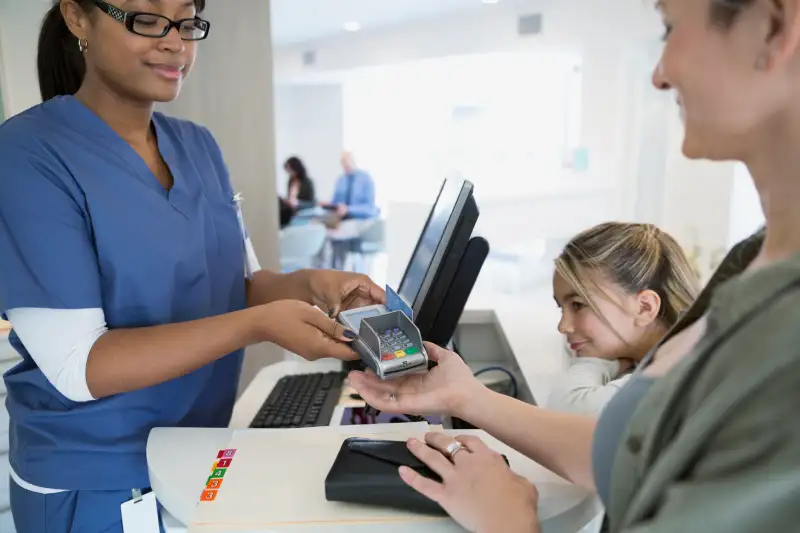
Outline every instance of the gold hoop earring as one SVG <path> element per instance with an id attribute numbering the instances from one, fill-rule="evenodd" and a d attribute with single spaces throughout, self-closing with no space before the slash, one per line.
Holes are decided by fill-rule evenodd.
<path id="1" fill-rule="evenodd" d="M 88 49 L 88 41 L 84 38 L 78 40 L 78 45 L 79 51 L 83 53 L 84 52 Z"/>

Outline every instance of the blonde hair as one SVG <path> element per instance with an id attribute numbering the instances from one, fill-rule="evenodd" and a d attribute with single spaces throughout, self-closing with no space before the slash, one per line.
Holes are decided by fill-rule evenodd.
<path id="1" fill-rule="evenodd" d="M 604 319 L 590 296 L 587 282 L 597 286 L 596 278 L 597 274 L 619 286 L 629 294 L 636 294 L 645 290 L 652 290 L 662 299 L 658 317 L 668 328 L 674 325 L 680 316 L 694 301 L 700 290 L 700 282 L 683 250 L 671 236 L 651 224 L 608 222 L 594 227 L 579 234 L 569 242 L 555 262 L 556 270 L 600 317 Z"/>

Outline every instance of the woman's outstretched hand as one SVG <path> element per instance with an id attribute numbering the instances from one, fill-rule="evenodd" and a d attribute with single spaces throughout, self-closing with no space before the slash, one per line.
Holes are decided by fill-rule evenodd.
<path id="1" fill-rule="evenodd" d="M 458 355 L 430 343 L 424 343 L 429 359 L 438 363 L 430 372 L 389 380 L 380 380 L 373 372 L 350 372 L 349 383 L 369 405 L 384 412 L 391 413 L 422 415 L 436 414 L 455 415 L 484 388 L 474 376 L 471 370 Z"/>

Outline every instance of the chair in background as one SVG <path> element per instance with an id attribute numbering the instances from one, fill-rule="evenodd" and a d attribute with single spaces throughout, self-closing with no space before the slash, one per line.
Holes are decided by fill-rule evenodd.
<path id="1" fill-rule="evenodd" d="M 385 251 L 385 220 L 382 218 L 376 218 L 363 228 L 355 245 L 353 250 L 349 252 L 346 263 L 347 270 L 372 275 L 373 263 L 376 256 Z"/>
<path id="2" fill-rule="evenodd" d="M 302 225 L 312 223 L 324 217 L 327 213 L 325 210 L 319 207 L 311 206 L 305 206 L 301 203 L 298 207 L 297 211 L 295 212 L 289 225 Z"/>
<path id="3" fill-rule="evenodd" d="M 303 269 L 315 267 L 325 244 L 326 236 L 326 229 L 323 224 L 311 223 L 295 226 L 291 225 L 280 231 L 280 255 L 281 271 L 285 273 Z"/>

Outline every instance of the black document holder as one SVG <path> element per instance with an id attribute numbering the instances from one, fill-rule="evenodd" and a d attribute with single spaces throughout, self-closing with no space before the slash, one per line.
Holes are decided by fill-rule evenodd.
<path id="1" fill-rule="evenodd" d="M 423 476 L 441 482 L 441 478 L 414 456 L 408 449 L 405 441 L 390 441 L 359 438 L 350 438 L 345 440 L 325 481 L 325 494 L 328 501 L 344 502 L 378 506 L 436 515 L 446 515 L 445 511 L 435 502 L 422 495 L 410 487 L 400 478 L 398 471 L 399 466 L 407 466 Z"/>
<path id="2" fill-rule="evenodd" d="M 410 467 L 422 475 L 438 481 L 442 480 L 410 452 L 404 441 L 389 441 L 358 438 L 349 438 L 344 441 L 334 463 L 325 480 L 325 494 L 327 500 L 393 508 L 429 514 L 446 515 L 445 511 L 435 502 L 420 494 L 410 487 L 399 477 L 398 468 L 402 466 Z"/>

